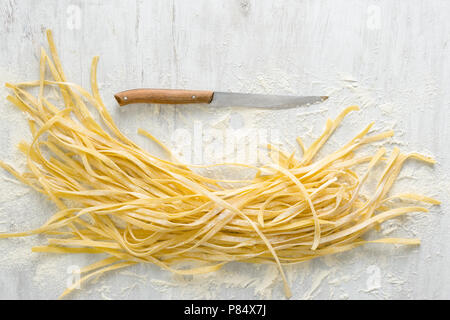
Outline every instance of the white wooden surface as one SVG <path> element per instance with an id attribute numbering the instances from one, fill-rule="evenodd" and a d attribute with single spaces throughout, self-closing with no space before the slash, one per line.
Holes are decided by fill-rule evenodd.
<path id="1" fill-rule="evenodd" d="M 326 117 L 334 116 L 347 105 L 358 104 L 364 108 L 346 122 L 348 128 L 338 132 L 335 142 L 343 142 L 366 123 L 375 120 L 378 128 L 393 127 L 399 135 L 389 146 L 397 145 L 406 151 L 419 151 L 435 156 L 439 163 L 433 168 L 413 163 L 407 165 L 399 189 L 421 192 L 440 198 L 444 204 L 425 215 L 412 215 L 391 226 L 403 225 L 389 235 L 419 237 L 424 241 L 418 248 L 392 248 L 388 246 L 368 246 L 353 252 L 311 262 L 288 269 L 295 299 L 308 298 L 342 299 L 431 298 L 450 299 L 450 218 L 448 214 L 450 191 L 450 132 L 448 126 L 450 118 L 450 1 L 351 1 L 291 1 L 247 0 L 225 1 L 213 0 L 191 1 L 32 1 L 0 0 L 0 82 L 34 80 L 38 75 L 39 45 L 45 45 L 43 30 L 52 28 L 68 79 L 88 87 L 90 58 L 100 54 L 99 79 L 103 96 L 120 127 L 142 145 L 149 144 L 135 134 L 137 127 L 146 128 L 174 148 L 178 145 L 169 135 L 177 128 L 192 129 L 193 120 L 201 121 L 207 127 L 229 116 L 241 116 L 246 126 L 278 129 L 291 143 L 296 135 L 306 135 L 307 143 L 322 129 Z M 139 266 L 129 271 L 107 275 L 75 294 L 71 298 L 283 298 L 279 278 L 271 279 L 271 269 L 235 264 L 215 276 L 191 279 L 177 279 L 153 266 Z M 330 94 L 330 99 L 317 111 L 295 110 L 255 113 L 247 111 L 191 109 L 151 106 L 131 106 L 120 113 L 111 95 L 117 91 L 142 86 L 157 87 L 300 94 Z M 45 243 L 43 236 L 0 241 L 0 298 L 56 298 L 66 285 L 68 266 L 82 266 L 96 258 L 80 256 L 61 256 L 30 253 L 30 246 Z M 12 181 L 3 171 L 0 175 L 0 231 L 34 228 L 47 219 L 55 208 L 43 197 Z M 21 167 L 24 161 L 14 147 L 19 140 L 28 137 L 25 118 L 3 99 L 8 92 L 1 88 L 0 140 L 1 158 Z M 243 284 L 246 276 L 264 279 L 264 283 Z"/>

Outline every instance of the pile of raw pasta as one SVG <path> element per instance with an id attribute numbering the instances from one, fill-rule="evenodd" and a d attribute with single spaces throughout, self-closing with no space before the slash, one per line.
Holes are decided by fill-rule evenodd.
<path id="1" fill-rule="evenodd" d="M 178 274 L 197 274 L 215 271 L 229 261 L 277 264 L 285 286 L 286 295 L 290 297 L 290 289 L 281 266 L 348 250 L 369 242 L 405 244 L 419 244 L 417 239 L 386 238 L 373 241 L 364 241 L 361 236 L 382 222 L 409 212 L 428 211 L 423 206 L 405 206 L 405 202 L 391 200 L 402 199 L 435 204 L 440 202 L 427 197 L 410 193 L 393 196 L 387 195 L 408 157 L 434 164 L 433 159 L 415 153 L 402 155 L 396 147 L 390 154 L 382 147 L 371 156 L 357 156 L 354 151 L 364 145 L 385 139 L 393 135 L 392 131 L 371 135 L 369 125 L 350 141 L 335 151 L 317 160 L 317 153 L 348 113 L 359 108 L 353 106 L 346 109 L 334 120 L 328 120 L 323 134 L 307 148 L 297 139 L 304 154 L 299 158 L 270 147 L 269 151 L 277 161 L 261 167 L 247 166 L 257 172 L 253 180 L 235 187 L 223 187 L 223 180 L 209 178 L 195 172 L 189 165 L 157 158 L 139 147 L 119 131 L 101 100 L 97 85 L 96 75 L 97 57 L 93 59 L 91 75 L 91 92 L 66 80 L 49 30 L 47 33 L 51 56 L 41 49 L 40 77 L 38 81 L 6 85 L 13 92 L 7 99 L 29 116 L 29 125 L 33 138 L 31 143 L 21 142 L 19 148 L 27 158 L 28 171 L 21 173 L 1 161 L 1 166 L 21 181 L 50 198 L 60 208 L 43 226 L 35 230 L 12 234 L 0 234 L 0 238 L 45 234 L 49 245 L 32 248 L 35 252 L 108 254 L 108 257 L 82 269 L 81 283 L 102 273 L 140 263 L 152 263 Z M 377 166 L 384 166 L 375 191 L 369 196 L 361 195 L 361 188 Z M 64 102 L 59 105 L 52 104 L 43 94 L 47 85 L 56 87 Z M 197 261 L 199 266 L 188 270 L 175 268 L 176 262 Z M 169 152 L 167 148 L 148 133 L 140 130 L 144 134 Z M 357 175 L 355 169 L 360 166 L 366 168 L 365 174 Z M 94 120 L 93 109 L 101 116 L 101 124 Z M 64 292 L 63 297 L 77 287 L 77 283 Z M 30 94 L 32 87 L 38 94 Z"/>

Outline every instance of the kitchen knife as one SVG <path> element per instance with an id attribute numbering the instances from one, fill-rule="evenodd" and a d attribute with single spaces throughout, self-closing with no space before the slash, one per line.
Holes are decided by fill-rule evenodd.
<path id="1" fill-rule="evenodd" d="M 307 105 L 324 101 L 329 97 L 323 96 L 301 96 L 279 95 L 253 94 L 192 90 L 160 89 L 147 89 L 143 88 L 124 91 L 116 94 L 114 96 L 120 106 L 136 103 L 178 104 L 200 104 L 198 103 L 208 104 L 214 107 L 223 107 L 232 106 L 262 108 L 289 108 Z"/>

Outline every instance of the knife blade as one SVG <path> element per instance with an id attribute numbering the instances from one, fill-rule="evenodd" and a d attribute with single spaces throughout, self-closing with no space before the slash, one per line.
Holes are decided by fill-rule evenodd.
<path id="1" fill-rule="evenodd" d="M 229 106 L 275 109 L 290 108 L 308 105 L 324 101 L 329 97 L 323 96 L 302 96 L 280 95 L 254 94 L 244 93 L 221 92 L 194 90 L 158 89 L 147 89 L 134 89 L 120 92 L 114 95 L 115 98 L 120 106 L 136 103 L 180 104 L 194 104 L 203 103 L 208 104 L 214 107 L 231 107 Z"/>

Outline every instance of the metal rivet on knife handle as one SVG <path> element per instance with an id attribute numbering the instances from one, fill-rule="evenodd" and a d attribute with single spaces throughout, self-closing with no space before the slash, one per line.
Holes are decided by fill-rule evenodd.
<path id="1" fill-rule="evenodd" d="M 120 106 L 136 103 L 146 103 L 169 104 L 181 104 L 204 103 L 208 103 L 212 102 L 214 91 L 188 90 L 162 89 L 145 89 L 136 89 L 124 91 L 116 94 L 114 96 Z"/>

